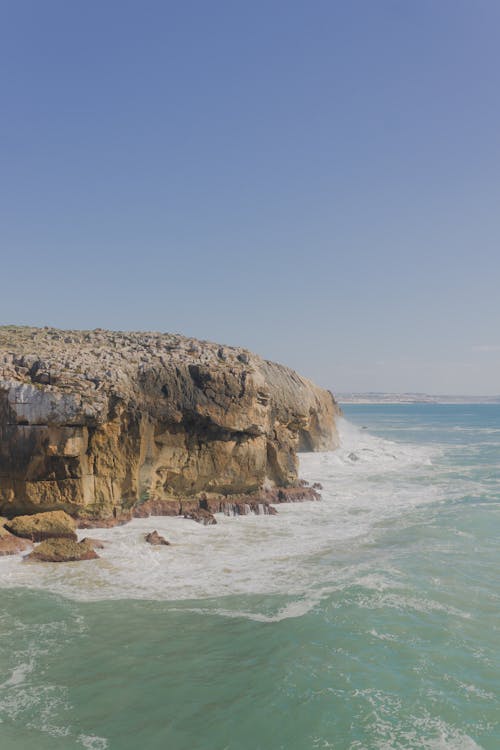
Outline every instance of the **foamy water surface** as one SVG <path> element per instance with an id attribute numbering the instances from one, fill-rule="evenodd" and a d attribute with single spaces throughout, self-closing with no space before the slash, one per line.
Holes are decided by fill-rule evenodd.
<path id="1" fill-rule="evenodd" d="M 439 451 L 435 448 L 401 444 L 375 437 L 342 419 L 339 424 L 342 446 L 337 452 L 301 454 L 300 475 L 309 482 L 322 481 L 322 501 L 279 505 L 277 516 L 228 517 L 217 513 L 217 525 L 206 527 L 182 518 L 160 517 L 135 520 L 121 527 L 80 532 L 80 539 L 87 535 L 102 540 L 106 546 L 99 553 L 101 559 L 81 564 L 44 565 L 27 563 L 18 557 L 0 560 L 1 585 L 38 587 L 79 600 L 130 598 L 172 600 L 217 597 L 234 594 L 308 594 L 312 586 L 338 582 L 338 570 L 329 574 L 322 563 L 321 556 L 357 540 L 368 541 L 381 523 L 421 505 L 439 502 L 444 496 L 444 487 L 423 485 L 433 468 L 432 459 Z M 144 535 L 154 527 L 172 543 L 170 547 L 152 547 L 144 542 Z"/>

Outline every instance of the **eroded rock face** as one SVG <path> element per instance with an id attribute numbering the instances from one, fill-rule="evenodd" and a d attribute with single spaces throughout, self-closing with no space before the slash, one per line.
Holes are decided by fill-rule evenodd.
<path id="1" fill-rule="evenodd" d="M 252 494 L 265 487 L 294 485 L 297 481 L 297 450 L 328 450 L 337 446 L 335 418 L 339 410 L 333 396 L 291 370 L 237 348 L 225 347 L 169 334 L 65 331 L 32 328 L 2 327 L 0 331 L 0 512 L 10 516 L 60 508 L 83 518 L 104 519 L 110 524 L 143 502 L 175 504 L 210 493 L 223 499 L 234 494 Z"/>

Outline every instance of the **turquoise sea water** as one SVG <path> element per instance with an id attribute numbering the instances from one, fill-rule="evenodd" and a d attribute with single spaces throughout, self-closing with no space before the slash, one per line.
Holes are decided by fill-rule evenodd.
<path id="1" fill-rule="evenodd" d="M 323 502 L 280 507 L 278 517 L 220 518 L 218 526 L 205 528 L 181 519 L 144 519 L 119 529 L 94 532 L 108 541 L 101 560 L 57 566 L 29 564 L 18 558 L 0 559 L 0 750 L 105 750 L 300 750 L 499 749 L 500 741 L 499 533 L 500 529 L 500 406 L 346 406 L 346 420 L 341 426 L 343 445 L 335 454 L 303 455 L 302 475 L 324 483 Z M 171 548 L 145 548 L 141 535 L 155 527 L 173 541 Z"/>

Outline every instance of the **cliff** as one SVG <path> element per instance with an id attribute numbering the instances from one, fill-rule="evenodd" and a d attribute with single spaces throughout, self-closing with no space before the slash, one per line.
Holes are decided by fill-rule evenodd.
<path id="1" fill-rule="evenodd" d="M 328 450 L 337 446 L 335 417 L 339 410 L 333 396 L 291 370 L 243 350 L 170 334 L 103 331 L 70 331 L 8 326 L 0 328 L 0 513 L 9 516 L 29 512 L 63 509 L 74 515 L 87 515 L 104 518 L 122 513 L 147 500 L 168 502 L 209 493 L 215 497 L 254 492 L 272 486 L 290 487 L 297 484 L 297 450 Z"/>

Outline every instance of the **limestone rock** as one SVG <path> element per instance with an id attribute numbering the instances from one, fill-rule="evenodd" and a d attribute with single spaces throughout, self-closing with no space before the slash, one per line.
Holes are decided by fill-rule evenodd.
<path id="1" fill-rule="evenodd" d="M 136 506 L 133 510 L 133 516 L 139 518 L 144 518 L 152 516 L 176 516 L 181 514 L 181 501 L 178 499 L 158 499 L 149 500 Z"/>
<path id="2" fill-rule="evenodd" d="M 78 514 L 76 517 L 76 521 L 78 528 L 82 529 L 103 528 L 113 528 L 116 526 L 124 525 L 130 521 L 132 517 L 131 512 L 127 512 L 114 516 L 97 517 L 94 513 L 90 516 L 84 515 L 83 517 Z"/>
<path id="3" fill-rule="evenodd" d="M 19 554 L 32 548 L 32 544 L 28 540 L 13 536 L 15 535 L 8 534 L 4 536 L 0 537 L 0 556 L 5 556 Z"/>
<path id="4" fill-rule="evenodd" d="M 206 525 L 213 525 L 218 524 L 213 514 L 206 510 L 202 509 L 198 509 L 196 510 L 192 510 L 184 513 L 184 518 L 193 520 L 201 524 Z"/>
<path id="5" fill-rule="evenodd" d="M 297 487 L 279 488 L 272 490 L 268 493 L 269 498 L 274 502 L 279 503 L 291 503 L 311 501 L 315 501 L 320 500 L 321 497 L 318 491 L 313 487 L 307 487 L 301 486 Z"/>
<path id="6" fill-rule="evenodd" d="M 145 541 L 150 544 L 154 546 L 158 546 L 162 545 L 169 546 L 171 542 L 169 542 L 155 530 L 145 535 Z"/>
<path id="7" fill-rule="evenodd" d="M 89 522 L 124 518 L 137 506 L 149 514 L 159 507 L 181 513 L 181 504 L 209 492 L 221 496 L 258 494 L 264 487 L 297 485 L 297 451 L 334 449 L 338 442 L 335 419 L 340 410 L 332 395 L 291 370 L 242 349 L 187 338 L 174 334 L 96 331 L 68 331 L 8 326 L 0 328 L 0 513 L 11 516 L 42 511 L 64 510 Z"/>
<path id="8" fill-rule="evenodd" d="M 76 526 L 75 520 L 63 511 L 54 511 L 52 512 L 46 512 L 30 515 L 18 516 L 5 524 L 5 528 L 10 532 L 16 536 L 29 539 L 35 542 L 40 542 L 49 538 L 64 538 L 76 541 L 77 537 L 75 532 Z"/>
<path id="9" fill-rule="evenodd" d="M 17 537 L 7 531 L 4 526 L 6 519 L 0 518 L 0 556 L 4 556 L 18 554 L 32 548 L 32 543 L 28 540 Z"/>
<path id="10" fill-rule="evenodd" d="M 81 540 L 82 543 L 85 543 L 91 545 L 93 549 L 104 549 L 106 545 L 102 540 L 100 540 L 88 537 L 86 537 Z"/>
<path id="11" fill-rule="evenodd" d="M 247 515 L 251 513 L 258 515 L 273 515 L 277 513 L 276 509 L 272 508 L 267 493 L 259 493 L 251 495 L 233 495 L 218 497 L 202 497 L 200 501 L 200 508 L 205 509 L 213 513 L 220 512 L 226 515 Z"/>
<path id="12" fill-rule="evenodd" d="M 62 562 L 79 561 L 97 559 L 98 556 L 89 540 L 78 542 L 65 538 L 51 538 L 45 540 L 34 549 L 25 559 L 46 562 Z"/>

